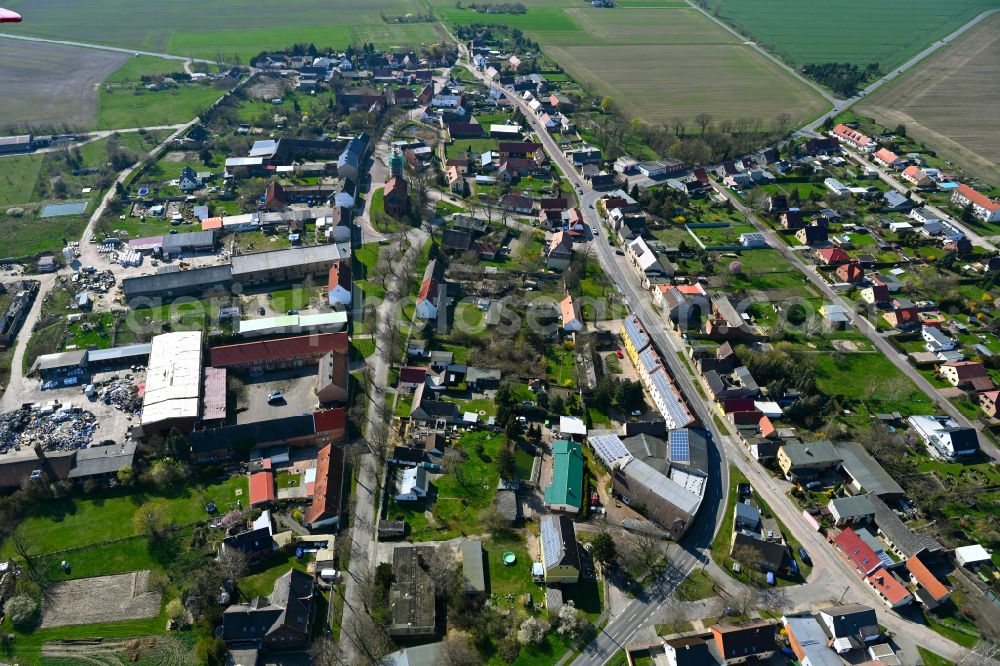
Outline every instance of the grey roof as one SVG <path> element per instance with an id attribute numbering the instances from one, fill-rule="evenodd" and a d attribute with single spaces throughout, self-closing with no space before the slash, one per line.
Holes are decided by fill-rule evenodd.
<path id="1" fill-rule="evenodd" d="M 477 540 L 466 540 L 461 545 L 461 549 L 463 561 L 463 572 L 464 584 L 466 593 L 486 593 L 486 574 L 484 562 L 482 543 Z"/>
<path id="2" fill-rule="evenodd" d="M 842 469 L 856 481 L 865 492 L 870 492 L 882 497 L 892 497 L 901 496 L 905 494 L 902 488 L 860 444 L 855 442 L 842 442 L 834 445 L 842 460 Z"/>
<path id="3" fill-rule="evenodd" d="M 297 248 L 239 255 L 232 258 L 232 275 L 237 278 L 242 275 L 252 273 L 277 270 L 305 264 L 311 264 L 325 262 L 345 258 L 342 254 L 339 244 L 327 244 Z"/>
<path id="4" fill-rule="evenodd" d="M 442 642 L 437 642 L 404 648 L 385 656 L 384 661 L 384 666 L 439 666 L 442 660 Z"/>
<path id="5" fill-rule="evenodd" d="M 620 471 L 625 476 L 641 485 L 646 492 L 647 496 L 655 496 L 669 503 L 688 516 L 693 517 L 697 511 L 702 498 L 685 488 L 642 460 L 634 458 L 621 465 Z"/>
<path id="6" fill-rule="evenodd" d="M 807 659 L 812 666 L 842 666 L 843 662 L 835 652 L 827 646 L 827 637 L 818 621 L 811 616 L 803 616 L 799 617 L 784 617 L 783 620 L 789 632 L 793 634 L 804 654 L 803 660 Z"/>
<path id="7" fill-rule="evenodd" d="M 168 234 L 164 236 L 161 246 L 164 252 L 169 253 L 178 252 L 191 247 L 202 247 L 214 245 L 215 239 L 215 230 L 211 230 L 197 231 L 188 233 Z"/>
<path id="8" fill-rule="evenodd" d="M 838 515 L 842 517 L 857 517 L 870 515 L 874 515 L 874 507 L 866 495 L 858 495 L 831 499 L 829 503 L 832 511 L 835 508 Z"/>
<path id="9" fill-rule="evenodd" d="M 144 356 L 148 356 L 151 349 L 151 343 L 139 343 L 135 344 L 105 349 L 90 350 L 87 355 L 88 363 L 100 362 Z"/>
<path id="10" fill-rule="evenodd" d="M 891 544 L 908 558 L 925 549 L 929 551 L 940 551 L 943 547 L 931 535 L 924 533 L 916 533 L 908 527 L 903 522 L 885 502 L 873 494 L 867 495 L 875 508 L 875 521 L 878 529 Z"/>
<path id="11" fill-rule="evenodd" d="M 82 365 L 87 354 L 87 350 L 76 350 L 43 355 L 36 358 L 33 366 L 33 370 L 42 371 L 78 366 Z"/>
<path id="12" fill-rule="evenodd" d="M 394 549 L 392 559 L 392 571 L 395 578 L 390 591 L 390 602 L 392 618 L 389 629 L 390 635 L 417 635 L 433 633 L 436 625 L 436 612 L 433 583 L 425 568 L 434 554 L 434 546 L 401 546 Z"/>
<path id="13" fill-rule="evenodd" d="M 760 510 L 755 506 L 741 502 L 737 502 L 735 509 L 736 517 L 744 522 L 750 523 L 756 525 L 760 523 L 761 515 Z"/>
<path id="14" fill-rule="evenodd" d="M 819 441 L 808 443 L 795 443 L 787 444 L 782 447 L 794 467 L 829 464 L 839 462 L 841 459 L 837 451 L 829 441 Z"/>
<path id="15" fill-rule="evenodd" d="M 126 299 L 137 295 L 154 294 L 182 290 L 193 290 L 199 288 L 208 289 L 216 285 L 228 285 L 232 280 L 232 270 L 229 264 L 220 266 L 211 266 L 182 271 L 176 271 L 122 279 L 122 286 Z"/>
<path id="16" fill-rule="evenodd" d="M 83 478 L 92 476 L 116 473 L 124 467 L 131 467 L 135 458 L 136 442 L 128 442 L 121 445 L 94 446 L 77 451 L 74 463 L 69 472 L 69 478 Z"/>
<path id="17" fill-rule="evenodd" d="M 669 470 L 669 449 L 666 440 L 645 433 L 641 433 L 621 440 L 626 449 L 633 457 L 644 461 L 648 465 L 665 475 Z"/>

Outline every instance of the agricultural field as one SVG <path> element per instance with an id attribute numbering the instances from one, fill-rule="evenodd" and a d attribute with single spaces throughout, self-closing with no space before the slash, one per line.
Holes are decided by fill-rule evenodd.
<path id="1" fill-rule="evenodd" d="M 799 66 L 810 63 L 847 62 L 860 65 L 877 62 L 883 71 L 891 70 L 930 44 L 960 27 L 983 11 L 996 7 L 996 0 L 956 0 L 947 4 L 928 0 L 890 0 L 876 3 L 863 0 L 838 0 L 834 2 L 806 3 L 789 0 L 705 0 L 708 8 L 743 33 L 794 65 Z"/>
<path id="2" fill-rule="evenodd" d="M 146 3 L 139 12 L 134 3 L 124 0 L 100 0 L 84 3 L 59 0 L 13 0 L 5 6 L 21 13 L 26 19 L 17 32 L 33 36 L 104 44 L 215 60 L 220 53 L 226 56 L 238 55 L 245 61 L 266 49 L 285 48 L 295 43 L 313 43 L 317 45 L 339 47 L 370 42 L 382 47 L 399 46 L 440 40 L 438 26 L 432 23 L 390 24 L 383 21 L 381 15 L 395 16 L 427 12 L 418 0 L 290 0 L 282 3 L 280 12 L 275 13 L 269 0 L 221 0 L 210 5 L 194 8 L 183 3 Z"/>
<path id="3" fill-rule="evenodd" d="M 905 124 L 909 135 L 933 147 L 940 157 L 960 164 L 969 173 L 995 186 L 1000 186 L 1000 124 L 995 109 L 1000 100 L 1000 91 L 994 86 L 982 86 L 983 77 L 992 77 L 1000 66 L 1000 15 L 995 14 L 923 63 L 862 102 L 857 109 L 857 113 L 871 116 L 878 122 L 889 127 Z M 953 100 L 962 100 L 962 104 L 955 104 Z"/>
<path id="4" fill-rule="evenodd" d="M 821 97 L 691 7 L 674 1 L 632 3 L 614 10 L 593 8 L 568 0 L 528 0 L 526 15 L 507 15 L 491 19 L 523 30 L 540 43 L 545 53 L 579 81 L 590 85 L 598 94 L 612 97 L 644 121 L 663 122 L 675 116 L 690 118 L 702 112 L 712 113 L 717 120 L 752 115 L 767 123 L 780 112 L 789 112 L 797 122 L 810 119 L 825 110 Z M 459 9 L 441 0 L 434 7 L 444 21 L 460 24 L 484 22 L 483 15 L 470 9 Z M 666 66 L 649 67 L 654 63 L 670 63 Z"/>
<path id="5" fill-rule="evenodd" d="M 97 90 L 100 83 L 129 58 L 126 54 L 60 45 L 8 40 L 0 40 L 0 62 L 4 62 L 4 75 L 0 79 L 0 129 L 3 133 L 38 128 L 86 128 L 95 126 L 97 118 Z"/>

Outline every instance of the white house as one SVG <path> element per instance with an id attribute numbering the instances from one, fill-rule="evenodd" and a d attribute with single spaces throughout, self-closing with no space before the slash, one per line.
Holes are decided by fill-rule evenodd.
<path id="1" fill-rule="evenodd" d="M 955 206 L 963 208 L 971 205 L 972 213 L 978 218 L 985 222 L 1000 222 L 1000 203 L 994 201 L 972 188 L 964 184 L 960 184 L 955 190 L 952 196 L 952 202 Z"/>
<path id="2" fill-rule="evenodd" d="M 936 327 L 923 326 L 921 334 L 924 340 L 926 349 L 930 352 L 935 353 L 943 351 L 949 351 L 955 349 L 955 342 Z"/>
<path id="3" fill-rule="evenodd" d="M 953 459 L 976 454 L 979 450 L 978 434 L 974 428 L 963 428 L 951 417 L 941 416 L 917 415 L 909 417 L 907 421 L 924 443 L 932 455 L 948 459 Z"/>
<path id="4" fill-rule="evenodd" d="M 426 497 L 428 492 L 428 481 L 426 469 L 420 466 L 402 469 L 397 488 L 396 501 L 417 501 Z"/>

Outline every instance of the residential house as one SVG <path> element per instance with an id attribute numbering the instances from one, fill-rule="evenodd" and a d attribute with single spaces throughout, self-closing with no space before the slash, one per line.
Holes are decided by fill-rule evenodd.
<path id="1" fill-rule="evenodd" d="M 832 539 L 831 543 L 838 552 L 856 571 L 862 577 L 867 577 L 883 566 L 883 561 L 876 553 L 852 528 L 848 527 L 843 530 Z"/>
<path id="2" fill-rule="evenodd" d="M 798 230 L 806 226 L 802 211 L 798 208 L 789 208 L 780 214 L 780 221 L 783 229 L 790 230 Z"/>
<path id="3" fill-rule="evenodd" d="M 315 586 L 313 576 L 297 569 L 292 569 L 275 580 L 272 592 L 268 597 L 255 596 L 248 603 L 234 604 L 225 609 L 222 615 L 221 637 L 230 648 L 259 646 L 278 649 L 307 647 L 311 636 L 315 607 Z"/>
<path id="4" fill-rule="evenodd" d="M 784 632 L 796 657 L 803 666 L 842 666 L 843 663 L 836 653 L 828 647 L 828 639 L 819 622 L 809 614 L 800 616 L 782 616 Z"/>
<path id="5" fill-rule="evenodd" d="M 184 192 L 192 192 L 202 187 L 202 180 L 194 170 L 189 166 L 185 165 L 182 170 L 178 178 L 178 187 Z"/>
<path id="6" fill-rule="evenodd" d="M 875 510 L 870 499 L 864 495 L 840 497 L 831 499 L 827 507 L 837 527 L 863 522 L 868 522 L 874 520 Z"/>
<path id="7" fill-rule="evenodd" d="M 826 440 L 808 443 L 793 442 L 783 445 L 779 450 L 777 456 L 778 464 L 784 476 L 791 481 L 796 481 L 813 478 L 824 472 L 836 469 L 841 462 L 841 457 L 831 443 Z"/>
<path id="8" fill-rule="evenodd" d="M 923 170 L 916 166 L 911 165 L 905 168 L 901 175 L 902 178 L 919 188 L 923 188 L 932 186 L 934 182 Z"/>
<path id="9" fill-rule="evenodd" d="M 668 666 L 716 666 L 719 662 L 710 652 L 710 645 L 703 636 L 690 636 L 678 638 L 664 639 L 663 646 L 664 655 Z M 606 0 L 596 0 L 602 2 Z"/>
<path id="10" fill-rule="evenodd" d="M 1000 222 L 1000 203 L 994 201 L 972 188 L 964 184 L 960 184 L 953 192 L 951 200 L 953 205 L 960 208 L 971 207 L 972 214 L 984 222 Z"/>
<path id="11" fill-rule="evenodd" d="M 426 468 L 419 466 L 412 467 L 406 467 L 400 470 L 397 482 L 396 493 L 394 497 L 395 501 L 400 502 L 414 502 L 424 499 L 427 495 L 429 491 L 429 481 Z"/>
<path id="12" fill-rule="evenodd" d="M 801 228 L 795 233 L 795 237 L 801 244 L 810 246 L 824 244 L 828 242 L 828 227 L 812 224 Z"/>
<path id="13" fill-rule="evenodd" d="M 882 198 L 883 200 L 883 205 L 882 209 L 885 211 L 894 211 L 898 212 L 907 211 L 913 208 L 913 203 L 908 197 L 893 190 L 883 192 Z"/>
<path id="14" fill-rule="evenodd" d="M 408 188 L 406 180 L 398 173 L 394 173 L 387 182 L 384 188 L 383 193 L 384 210 L 389 215 L 395 218 L 400 218 L 406 213 L 408 206 Z M 400 164 L 397 170 L 402 171 L 402 167 Z M 401 156 L 395 156 L 401 160 Z"/>
<path id="15" fill-rule="evenodd" d="M 329 272 L 327 290 L 328 303 L 332 306 L 340 305 L 346 307 L 350 307 L 352 303 L 353 299 L 352 272 L 350 263 L 342 260 L 335 261 Z"/>
<path id="16" fill-rule="evenodd" d="M 749 549 L 755 552 L 756 565 L 759 570 L 774 572 L 781 568 L 787 553 L 786 545 L 781 541 L 776 540 L 775 536 L 767 537 L 761 533 L 755 533 L 743 530 L 734 530 L 732 538 L 730 554 L 742 550 Z"/>
<path id="17" fill-rule="evenodd" d="M 518 214 L 529 215 L 534 212 L 535 204 L 535 200 L 523 195 L 515 194 L 506 194 L 501 199 L 500 204 L 501 208 Z"/>
<path id="18" fill-rule="evenodd" d="M 583 505 L 583 454 L 581 445 L 576 442 L 562 439 L 553 442 L 552 447 L 553 470 L 551 484 L 544 490 L 544 505 L 552 511 L 562 511 L 572 513 L 578 513 Z"/>
<path id="19" fill-rule="evenodd" d="M 458 406 L 454 403 L 437 399 L 432 390 L 428 388 L 426 382 L 416 387 L 409 414 L 411 421 L 426 424 L 436 428 L 443 428 L 459 423 Z"/>
<path id="20" fill-rule="evenodd" d="M 437 259 L 432 259 L 426 267 L 416 301 L 415 313 L 418 318 L 426 320 L 437 318 L 440 307 L 447 307 L 447 284 L 439 278 Z"/>
<path id="21" fill-rule="evenodd" d="M 925 348 L 930 352 L 935 353 L 943 351 L 949 351 L 955 349 L 956 345 L 955 341 L 946 335 L 942 330 L 935 326 L 928 326 L 924 325 L 921 330 L 921 336 L 925 342 Z"/>
<path id="22" fill-rule="evenodd" d="M 578 304 L 569 294 L 560 303 L 562 322 L 563 331 L 575 333 L 583 329 L 584 324 Z"/>
<path id="23" fill-rule="evenodd" d="M 854 493 L 871 493 L 887 501 L 902 498 L 905 494 L 902 488 L 893 478 L 867 451 L 862 445 L 856 442 L 839 442 L 834 445 L 842 460 L 840 470 L 849 477 L 847 487 Z"/>
<path id="24" fill-rule="evenodd" d="M 979 451 L 978 434 L 974 428 L 960 427 L 954 419 L 948 416 L 920 416 L 910 416 L 907 421 L 923 441 L 933 455 L 949 459 L 955 459 L 972 455 Z"/>
<path id="25" fill-rule="evenodd" d="M 574 524 L 566 516 L 546 514 L 540 517 L 539 543 L 541 552 L 541 578 L 546 584 L 577 584 L 580 572 L 580 562 Z"/>
<path id="26" fill-rule="evenodd" d="M 908 299 L 901 297 L 897 297 L 892 300 L 890 309 L 882 314 L 883 318 L 891 325 L 898 329 L 906 329 L 915 327 L 919 322 L 918 313 L 915 305 Z"/>
<path id="27" fill-rule="evenodd" d="M 640 237 L 627 244 L 625 250 L 626 256 L 641 275 L 643 286 L 647 287 L 656 282 L 666 281 L 674 275 L 674 270 L 672 265 L 658 256 L 644 239 Z"/>
<path id="28" fill-rule="evenodd" d="M 715 624 L 710 626 L 712 637 L 725 664 L 736 664 L 752 661 L 759 661 L 769 659 L 777 649 L 775 626 L 773 622 L 764 620 L 752 620 L 741 624 Z"/>
<path id="29" fill-rule="evenodd" d="M 872 155 L 872 160 L 886 167 L 895 168 L 902 164 L 903 160 L 893 152 L 887 148 L 881 148 Z"/>
<path id="30" fill-rule="evenodd" d="M 872 152 L 876 145 L 873 139 L 843 124 L 838 124 L 833 129 L 831 133 L 835 138 L 864 153 Z"/>
<path id="31" fill-rule="evenodd" d="M 312 530 L 339 524 L 344 476 L 344 447 L 327 444 L 317 453 L 315 479 L 313 483 L 312 500 L 303 515 L 303 524 Z"/>
<path id="32" fill-rule="evenodd" d="M 1000 391 L 996 390 L 992 390 L 990 391 L 985 391 L 979 395 L 979 403 L 981 408 L 986 415 L 992 418 L 998 418 L 998 403 L 1000 403 Z"/>
<path id="33" fill-rule="evenodd" d="M 705 323 L 705 331 L 711 339 L 718 340 L 745 339 L 752 339 L 757 337 L 725 293 L 717 292 L 711 295 L 710 302 L 711 312 Z"/>
<path id="34" fill-rule="evenodd" d="M 842 264 L 835 269 L 834 273 L 839 280 L 844 283 L 856 284 L 864 280 L 864 270 L 856 259 L 847 263 Z"/>
<path id="35" fill-rule="evenodd" d="M 861 299 L 866 303 L 876 305 L 889 302 L 889 292 L 887 287 L 882 284 L 871 284 L 863 288 L 860 292 Z"/>
<path id="36" fill-rule="evenodd" d="M 823 248 L 815 250 L 815 256 L 818 263 L 827 266 L 831 266 L 849 262 L 851 257 L 841 248 L 836 247 L 834 248 Z"/>
<path id="37" fill-rule="evenodd" d="M 953 386 L 978 391 L 992 390 L 994 385 L 982 362 L 964 361 L 943 363 L 938 370 L 941 376 Z"/>
<path id="38" fill-rule="evenodd" d="M 414 366 L 405 366 L 399 370 L 398 390 L 411 392 L 424 383 L 426 379 L 426 368 Z"/>
<path id="39" fill-rule="evenodd" d="M 935 608 L 947 601 L 951 593 L 947 586 L 929 569 L 919 555 L 915 555 L 906 560 L 905 566 L 909 572 L 911 581 L 918 586 L 915 594 L 918 601 L 929 609 Z"/>
<path id="40" fill-rule="evenodd" d="M 546 251 L 546 264 L 549 269 L 561 271 L 565 269 L 569 264 L 572 258 L 572 241 L 569 233 L 562 231 L 558 231 L 553 233 Z"/>
<path id="41" fill-rule="evenodd" d="M 826 628 L 827 633 L 834 642 L 834 646 L 843 645 L 838 641 L 845 641 L 850 649 L 858 649 L 873 641 L 878 640 L 882 635 L 875 609 L 869 606 L 858 604 L 846 604 L 819 609 L 818 619 Z"/>

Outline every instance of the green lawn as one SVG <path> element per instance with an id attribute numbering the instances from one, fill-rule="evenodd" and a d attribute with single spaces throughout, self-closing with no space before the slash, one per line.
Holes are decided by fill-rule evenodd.
<path id="1" fill-rule="evenodd" d="M 571 387 L 576 386 L 576 362 L 574 356 L 574 350 L 552 344 L 546 347 L 545 356 L 547 378 L 553 383 L 560 386 Z"/>
<path id="2" fill-rule="evenodd" d="M 272 555 L 257 563 L 250 569 L 248 575 L 239 581 L 240 591 L 246 596 L 250 598 L 257 595 L 266 596 L 271 594 L 276 579 L 293 568 L 304 572 L 309 561 L 306 557 L 296 558 L 293 549 L 277 551 Z"/>
<path id="3" fill-rule="evenodd" d="M 193 484 L 179 487 L 171 494 L 125 490 L 102 491 L 88 498 L 71 497 L 40 501 L 30 508 L 20 528 L 38 553 L 56 552 L 69 546 L 82 546 L 111 539 L 130 537 L 136 534 L 132 519 L 138 508 L 148 501 L 166 504 L 174 521 L 182 525 L 209 518 L 204 508 L 208 501 L 214 501 L 221 513 L 234 507 L 237 498 L 247 499 L 247 481 L 245 477 L 233 477 L 222 482 L 203 485 Z M 1 552 L 9 555 L 11 546 L 6 544 Z M 72 542 L 67 542 L 67 533 L 72 533 Z"/>
<path id="4" fill-rule="evenodd" d="M 394 520 L 406 520 L 410 527 L 409 538 L 415 541 L 444 540 L 481 532 L 482 528 L 479 522 L 479 513 L 492 503 L 499 477 L 493 460 L 503 442 L 503 435 L 480 431 L 464 433 L 455 446 L 469 456 L 462 462 L 459 473 L 448 473 L 432 480 L 434 499 L 425 502 L 401 503 L 390 502 L 388 518 Z M 428 508 L 433 520 L 432 524 L 425 513 Z M 478 444 L 483 447 L 482 455 L 476 451 Z"/>
<path id="5" fill-rule="evenodd" d="M 924 665 L 925 666 L 954 666 L 954 662 L 950 661 L 923 647 L 919 646 L 917 648 Z"/>
<path id="6" fill-rule="evenodd" d="M 732 538 L 734 512 L 737 499 L 737 489 L 739 483 L 746 483 L 747 479 L 739 469 L 730 464 L 729 469 L 729 484 L 726 509 L 718 533 L 711 544 L 712 557 L 720 566 L 725 567 L 729 556 Z"/>
<path id="7" fill-rule="evenodd" d="M 142 76 L 154 77 L 186 72 L 182 61 L 143 55 L 132 57 L 127 60 L 105 80 L 105 83 L 139 82 Z"/>
<path id="8" fill-rule="evenodd" d="M 177 87 L 159 91 L 149 91 L 144 89 L 100 88 L 99 101 L 98 129 L 111 129 L 184 123 L 196 117 L 225 92 L 203 84 L 182 84 Z"/>

